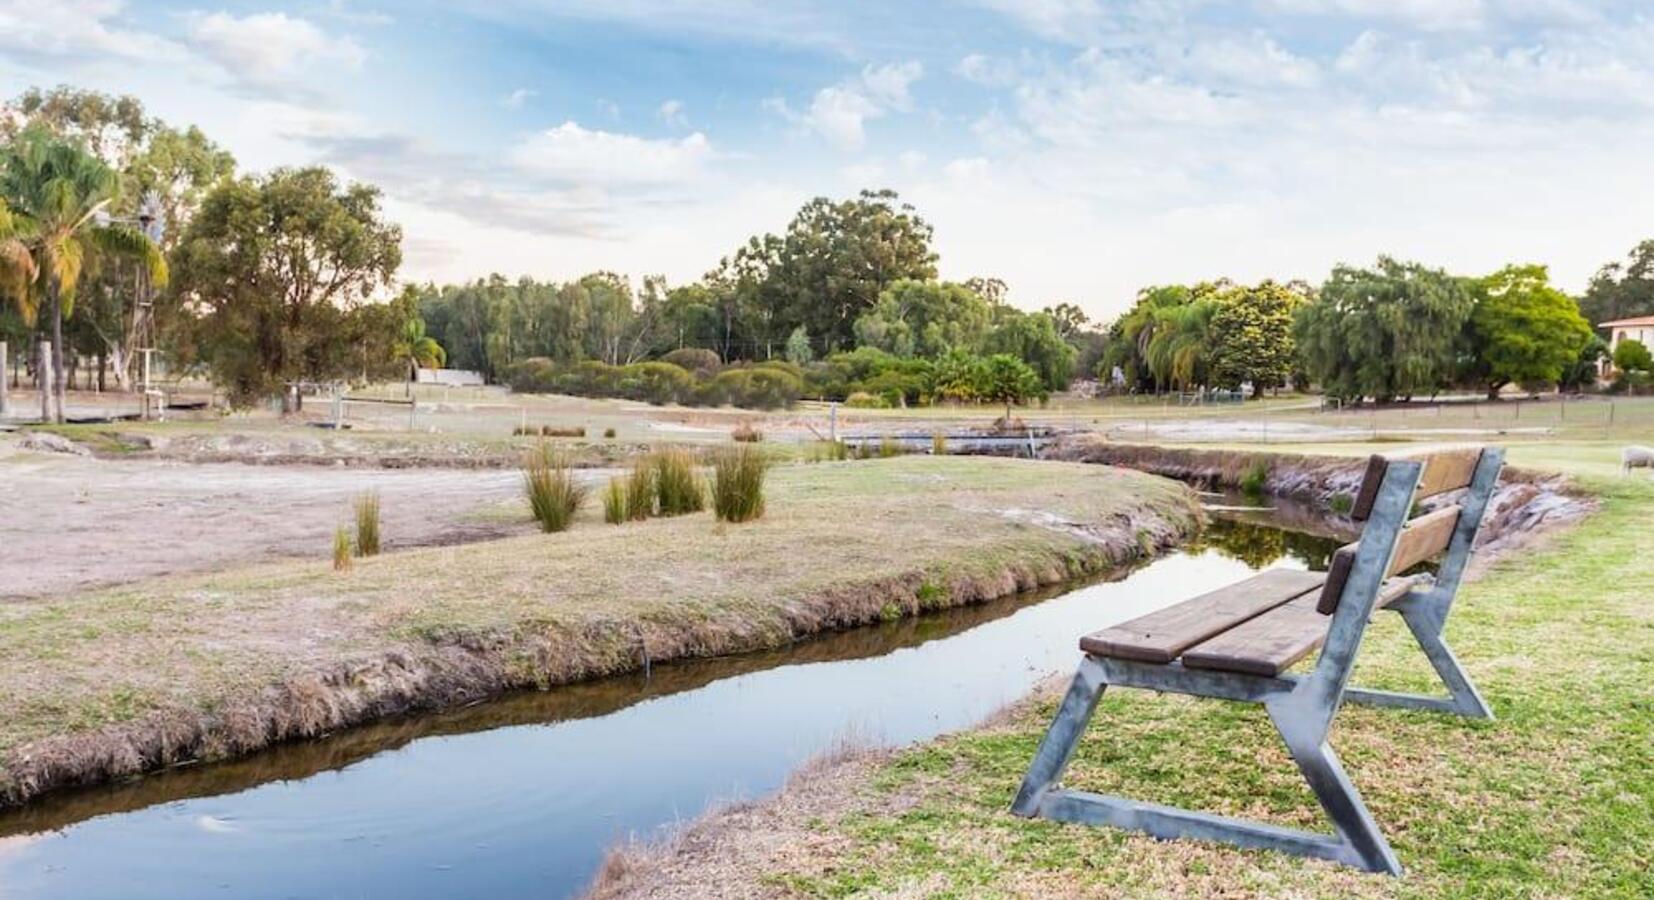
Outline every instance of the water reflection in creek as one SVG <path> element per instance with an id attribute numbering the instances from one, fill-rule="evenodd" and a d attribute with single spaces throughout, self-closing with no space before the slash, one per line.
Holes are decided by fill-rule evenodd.
<path id="1" fill-rule="evenodd" d="M 628 677 L 514 696 L 458 711 L 354 729 L 326 739 L 280 747 L 244 760 L 167 772 L 110 788 L 64 794 L 0 816 L 0 897 L 554 897 L 579 893 L 610 843 L 697 815 L 712 801 L 771 792 L 797 764 L 848 735 L 897 744 L 970 725 L 1075 659 L 1077 635 L 1129 618 L 1273 565 L 1324 568 L 1339 538 L 1279 529 L 1242 515 L 1221 520 L 1187 550 L 1102 581 L 824 637 L 776 652 L 656 667 L 650 678 Z"/>

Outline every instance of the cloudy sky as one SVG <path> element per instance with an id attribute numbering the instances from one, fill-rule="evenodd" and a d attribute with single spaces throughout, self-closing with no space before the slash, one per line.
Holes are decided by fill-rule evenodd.
<path id="1" fill-rule="evenodd" d="M 319 162 L 384 188 L 388 213 L 407 230 L 405 279 L 457 280 L 497 272 L 563 278 L 599 268 L 693 280 L 754 231 L 777 230 L 812 195 L 846 196 L 863 187 L 894 187 L 935 225 L 943 276 L 998 275 L 1027 308 L 1070 299 L 1099 317 L 1117 313 L 1144 284 L 1218 277 L 1320 279 L 1334 262 L 1366 262 L 1382 251 L 1473 273 L 1514 261 L 1546 262 L 1564 288 L 1580 290 L 1593 271 L 1654 232 L 1654 7 L 1636 0 L 957 0 L 860 2 L 600 0 L 183 3 L 110 0 L 0 0 L 0 91 L 61 83 L 136 94 L 167 121 L 199 124 L 251 169 Z"/>

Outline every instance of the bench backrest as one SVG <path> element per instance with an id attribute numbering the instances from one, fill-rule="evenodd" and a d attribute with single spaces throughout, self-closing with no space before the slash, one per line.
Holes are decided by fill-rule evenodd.
<path id="1" fill-rule="evenodd" d="M 1490 447 L 1407 456 L 1375 457 L 1369 464 L 1357 508 L 1365 521 L 1360 542 L 1338 550 L 1317 608 L 1331 616 L 1322 650 L 1308 684 L 1307 701 L 1330 716 L 1340 703 L 1361 642 L 1385 580 L 1398 571 L 1440 554 L 1442 561 L 1435 582 L 1422 592 L 1439 603 L 1439 614 L 1445 616 L 1457 589 L 1503 462 L 1503 449 Z M 1409 520 L 1420 495 L 1429 496 L 1468 487 L 1456 504 Z"/>
<path id="2" fill-rule="evenodd" d="M 1411 518 L 1397 534 L 1392 559 L 1381 580 L 1453 551 L 1467 554 L 1472 547 L 1486 503 L 1502 463 L 1502 448 L 1468 447 L 1411 455 L 1373 455 L 1369 460 L 1350 517 L 1365 523 L 1372 515 L 1379 492 L 1395 463 L 1416 461 L 1422 465 L 1409 507 L 1409 515 L 1417 502 L 1436 495 L 1472 487 L 1485 456 L 1491 470 L 1481 492 L 1469 492 L 1460 502 Z M 1340 604 L 1357 560 L 1359 541 L 1336 550 L 1316 609 L 1324 615 L 1334 614 Z M 1465 519 L 1469 530 L 1462 547 L 1454 548 L 1461 518 Z"/>

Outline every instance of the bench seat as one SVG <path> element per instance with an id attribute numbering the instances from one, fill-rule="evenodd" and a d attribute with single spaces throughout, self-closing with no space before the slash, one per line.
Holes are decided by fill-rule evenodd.
<path id="1" fill-rule="evenodd" d="M 1331 618 L 1317 611 L 1317 602 L 1328 573 L 1272 568 L 1242 581 L 1083 637 L 1079 643 L 1083 653 L 1164 665 L 1179 659 L 1188 667 L 1276 676 L 1321 646 Z M 1383 607 L 1405 595 L 1418 582 L 1415 577 L 1396 577 L 1384 582 L 1376 607 Z"/>

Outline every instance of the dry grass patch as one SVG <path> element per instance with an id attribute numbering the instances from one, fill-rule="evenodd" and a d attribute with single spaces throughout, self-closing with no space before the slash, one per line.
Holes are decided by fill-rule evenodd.
<path id="1" fill-rule="evenodd" d="M 1085 574 L 1180 540 L 1199 516 L 1190 493 L 1173 482 L 1106 467 L 975 458 L 908 456 L 879 462 L 775 468 L 768 479 L 766 516 L 737 528 L 714 529 L 707 512 L 607 528 L 592 514 L 563 533 L 391 553 L 357 560 L 350 578 L 338 578 L 324 559 L 250 566 L 202 576 L 161 578 L 109 591 L 0 605 L 0 798 L 14 801 L 52 787 L 142 771 L 182 759 L 225 756 L 391 714 L 462 703 L 512 688 L 561 683 L 635 668 L 644 648 L 654 661 L 779 647 L 812 632 L 869 623 L 891 614 L 973 602 Z M 1050 529 L 998 513 L 1031 508 L 1083 527 Z"/>

